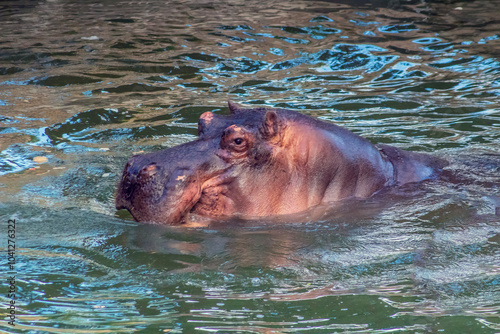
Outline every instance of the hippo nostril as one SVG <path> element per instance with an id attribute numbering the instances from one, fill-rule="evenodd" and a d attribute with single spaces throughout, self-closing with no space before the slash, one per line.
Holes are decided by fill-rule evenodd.
<path id="1" fill-rule="evenodd" d="M 148 165 L 143 167 L 139 172 L 138 175 L 138 177 L 145 177 L 149 178 L 153 176 L 157 173 L 158 169 L 158 168 L 156 165 L 156 163 L 152 163 Z"/>

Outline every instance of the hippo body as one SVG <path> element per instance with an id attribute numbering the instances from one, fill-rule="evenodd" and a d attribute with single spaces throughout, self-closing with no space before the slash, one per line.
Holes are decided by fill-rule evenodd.
<path id="1" fill-rule="evenodd" d="M 367 198 L 386 187 L 416 182 L 435 177 L 444 165 L 439 159 L 423 154 L 409 152 L 386 145 L 374 145 L 365 139 L 341 127 L 290 110 L 280 109 L 245 109 L 235 103 L 229 102 L 230 115 L 224 116 L 207 112 L 201 115 L 198 126 L 199 138 L 194 141 L 157 152 L 133 156 L 125 167 L 116 198 L 116 209 L 127 209 L 137 221 L 174 225 L 183 223 L 190 212 L 212 218 L 242 217 L 247 219 L 268 216 L 294 214 L 316 206 L 339 201 L 346 198 Z"/>

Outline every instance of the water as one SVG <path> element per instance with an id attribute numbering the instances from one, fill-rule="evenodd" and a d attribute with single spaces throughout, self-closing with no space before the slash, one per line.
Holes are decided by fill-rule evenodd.
<path id="1" fill-rule="evenodd" d="M 0 211 L 2 226 L 2 251 L 7 249 L 7 219 L 16 219 L 16 326 L 1 322 L 4 333 L 192 333 L 196 332 L 243 333 L 389 333 L 500 333 L 500 181 L 500 83 L 498 1 L 441 2 L 437 1 L 297 1 L 273 2 L 251 1 L 140 1 L 2 1 L 0 8 Z M 195 139 L 197 118 L 206 110 L 225 114 L 227 98 L 249 105 L 290 108 L 339 124 L 373 141 L 445 157 L 450 163 L 448 179 L 394 191 L 360 203 L 348 203 L 320 221 L 301 224 L 256 224 L 193 229 L 139 225 L 113 207 L 114 192 L 126 159 L 135 152 L 149 152 Z M 9 283 L 2 277 L 1 317 L 6 320 Z M 34 157 L 47 157 L 47 163 L 35 164 Z M 8 269 L 5 251 L 0 263 Z"/>

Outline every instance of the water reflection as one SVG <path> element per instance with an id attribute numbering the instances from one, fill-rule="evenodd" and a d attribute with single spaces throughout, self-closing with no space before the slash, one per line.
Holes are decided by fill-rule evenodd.
<path id="1" fill-rule="evenodd" d="M 432 1 L 328 1 L 264 2 L 255 0 L 240 3 L 175 1 L 171 2 L 90 2 L 58 1 L 0 4 L 2 27 L 0 64 L 0 215 L 19 221 L 19 290 L 18 327 L 6 331 L 86 332 L 193 332 L 197 331 L 240 332 L 384 332 L 388 331 L 492 333 L 499 330 L 499 190 L 500 142 L 498 36 L 497 3 L 489 1 L 450 2 Z M 290 108 L 342 125 L 374 142 L 440 155 L 451 161 L 448 179 L 386 194 L 370 202 L 357 203 L 308 224 L 235 223 L 196 229 L 136 225 L 126 216 L 114 217 L 113 197 L 119 175 L 129 155 L 177 145 L 196 138 L 198 117 L 204 112 L 226 113 L 226 98 L 253 105 Z M 34 157 L 48 158 L 47 163 L 37 164 Z"/>

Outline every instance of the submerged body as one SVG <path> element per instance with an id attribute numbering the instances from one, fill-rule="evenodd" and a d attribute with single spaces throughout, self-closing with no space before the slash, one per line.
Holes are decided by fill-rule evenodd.
<path id="1" fill-rule="evenodd" d="M 235 217 L 250 218 L 298 213 L 313 207 L 352 197 L 367 198 L 385 187 L 421 181 L 437 175 L 443 163 L 432 156 L 409 152 L 386 145 L 373 145 L 365 139 L 345 129 L 290 110 L 278 109 L 245 109 L 231 102 L 229 106 L 231 114 L 225 117 L 208 112 L 201 115 L 198 128 L 199 132 L 198 140 L 161 151 L 132 157 L 125 167 L 116 198 L 116 209 L 127 209 L 137 221 L 167 224 L 181 224 L 190 212 L 212 218 Z"/>

